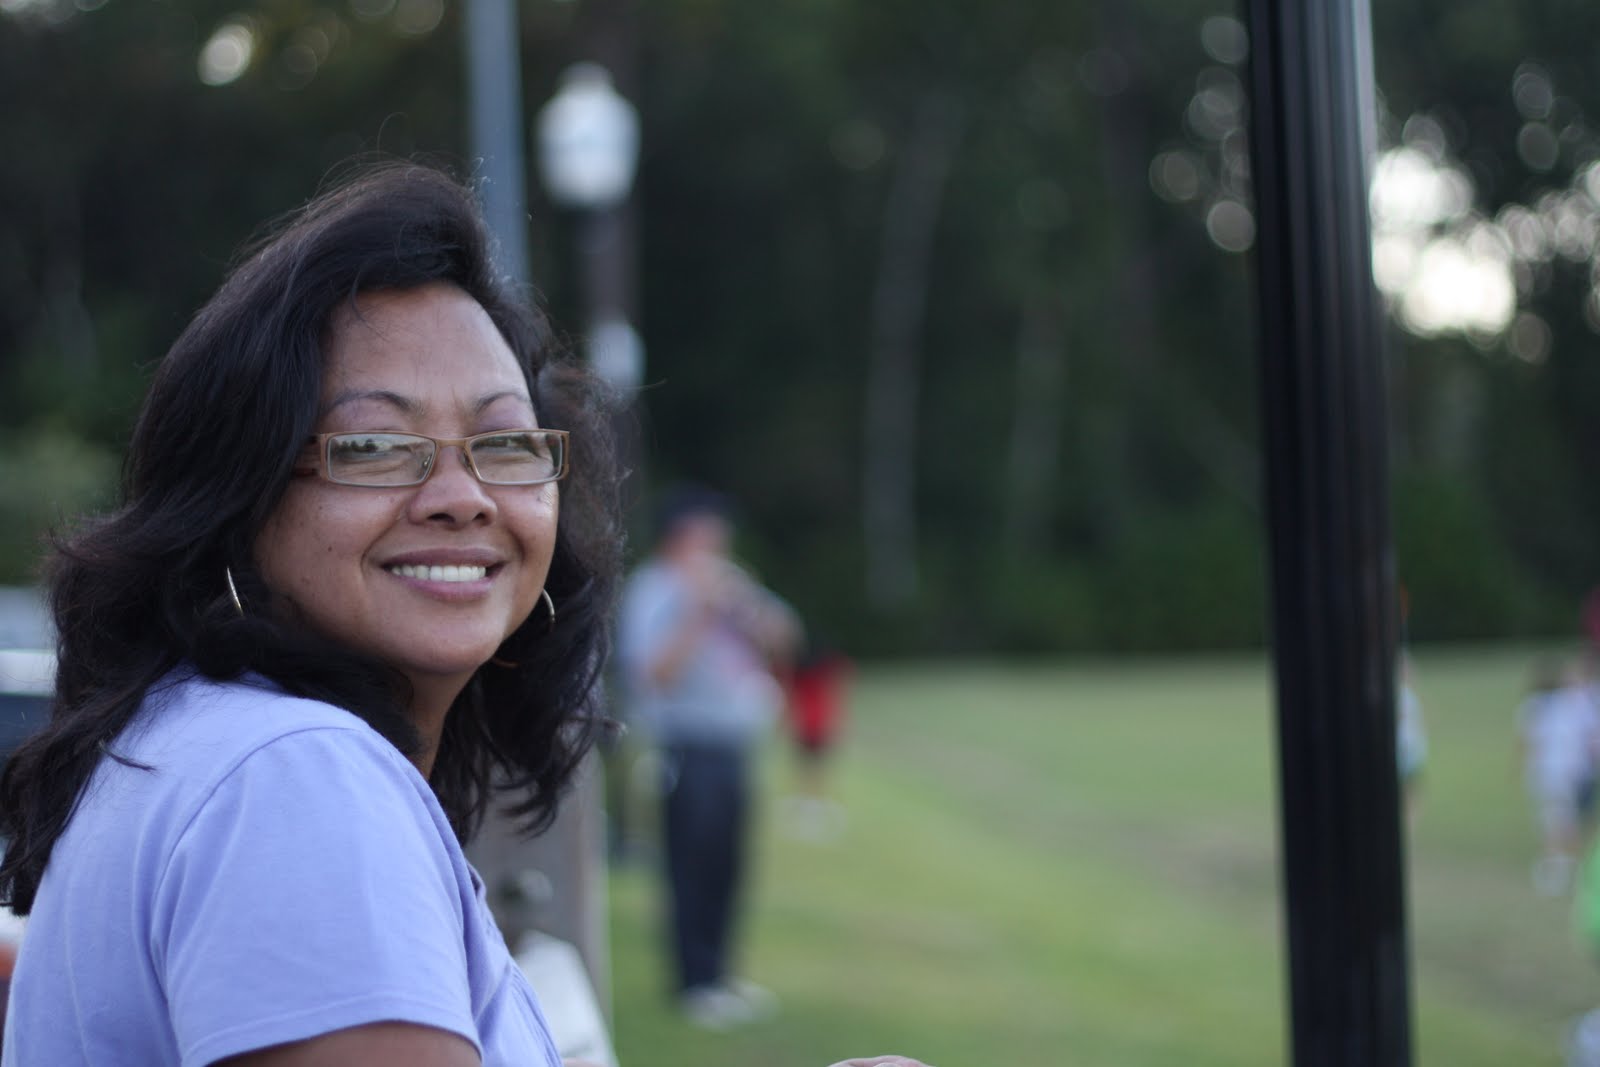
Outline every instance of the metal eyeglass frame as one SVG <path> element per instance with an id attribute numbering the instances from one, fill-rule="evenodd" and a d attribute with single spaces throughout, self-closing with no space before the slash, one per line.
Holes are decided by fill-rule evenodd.
<path id="1" fill-rule="evenodd" d="M 305 443 L 317 445 L 318 462 L 316 466 L 295 466 L 295 474 L 314 474 L 333 484 L 364 488 L 406 488 L 423 484 L 432 474 L 438 457 L 446 447 L 455 446 L 461 455 L 463 464 L 481 484 L 497 486 L 535 486 L 560 481 L 568 473 L 570 462 L 568 443 L 571 431 L 541 428 L 518 428 L 488 432 L 461 438 L 443 438 L 403 431 L 340 431 L 310 435 Z M 376 483 L 353 482 L 333 477 L 329 460 L 329 444 L 333 438 L 375 436 L 406 438 L 431 442 L 434 448 L 420 476 L 410 481 Z M 475 442 L 483 439 L 523 433 L 542 435 L 557 441 L 560 452 L 560 467 L 553 476 L 532 481 L 492 481 L 484 478 L 472 456 L 472 448 Z"/>

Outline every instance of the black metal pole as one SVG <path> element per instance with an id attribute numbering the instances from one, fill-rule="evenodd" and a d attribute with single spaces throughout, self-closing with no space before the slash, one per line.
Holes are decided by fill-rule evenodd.
<path id="1" fill-rule="evenodd" d="M 1367 189 L 1375 138 L 1369 9 L 1365 0 L 1250 0 L 1254 180 L 1258 211 L 1259 329 L 1270 549 L 1292 1057 L 1295 1067 L 1406 1067 L 1411 1061 L 1402 832 L 1395 755 L 1395 574 L 1389 531 L 1386 432 L 1381 360 L 1382 313 L 1371 275 Z"/>

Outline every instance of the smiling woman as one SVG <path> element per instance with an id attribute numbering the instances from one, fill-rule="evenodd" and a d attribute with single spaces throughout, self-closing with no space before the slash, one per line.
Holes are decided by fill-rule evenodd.
<path id="1" fill-rule="evenodd" d="M 548 345 L 541 321 L 492 273 L 486 233 L 469 190 L 430 168 L 390 164 L 316 198 L 242 262 L 174 344 L 157 374 L 134 432 L 119 508 L 60 539 L 49 582 L 60 650 L 51 722 L 13 754 L 0 778 L 0 901 L 30 919 L 11 985 L 3 1065 L 241 1064 L 251 1067 L 561 1067 L 546 1021 L 521 968 L 512 960 L 463 851 L 495 789 L 533 830 L 549 823 L 562 790 L 605 722 L 596 705 L 622 551 L 605 402 L 595 380 Z M 921 1067 L 900 1056 L 838 1064 Z"/>
<path id="2" fill-rule="evenodd" d="M 461 850 L 489 803 L 491 778 L 530 827 L 543 824 L 603 722 L 595 700 L 621 551 L 604 405 L 591 377 L 550 347 L 541 320 L 496 277 L 471 191 L 427 167 L 392 165 L 366 172 L 311 202 L 245 258 L 173 346 L 156 376 L 134 434 L 120 507 L 61 538 L 50 581 L 61 652 L 51 725 L 15 753 L 0 780 L 0 829 L 11 841 L 0 869 L 0 896 L 31 920 L 12 990 L 4 1063 L 558 1064 L 537 1000 L 509 956 Z"/>

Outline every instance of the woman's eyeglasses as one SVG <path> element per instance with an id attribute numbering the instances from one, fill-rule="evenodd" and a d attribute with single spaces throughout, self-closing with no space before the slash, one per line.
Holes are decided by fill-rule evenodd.
<path id="1" fill-rule="evenodd" d="M 429 477 L 441 448 L 452 446 L 459 448 L 465 464 L 482 483 L 493 485 L 534 485 L 557 481 L 567 473 L 569 431 L 545 429 L 495 431 L 464 438 L 436 438 L 418 434 L 391 432 L 350 432 L 317 434 L 307 440 L 317 446 L 320 463 L 317 467 L 296 467 L 296 473 L 315 473 L 336 484 L 369 487 L 403 487 L 421 484 Z"/>

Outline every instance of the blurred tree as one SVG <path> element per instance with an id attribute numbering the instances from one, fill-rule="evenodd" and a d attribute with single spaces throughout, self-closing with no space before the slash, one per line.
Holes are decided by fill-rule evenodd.
<path id="1" fill-rule="evenodd" d="M 1385 138 L 1461 169 L 1470 192 L 1470 211 L 1433 228 L 1446 236 L 1466 232 L 1469 248 L 1488 240 L 1494 257 L 1508 263 L 1514 288 L 1509 320 L 1494 332 L 1418 330 L 1401 307 L 1394 339 L 1396 408 L 1403 425 L 1396 512 L 1403 570 L 1411 587 L 1418 635 L 1576 629 L 1579 598 L 1600 579 L 1600 499 L 1586 483 L 1585 457 L 1600 454 L 1600 345 L 1595 282 L 1600 276 L 1600 126 L 1600 82 L 1589 56 L 1589 44 L 1600 31 L 1600 9 L 1564 0 L 1508 8 L 1480 0 L 1444 5 L 1413 0 L 1375 8 L 1378 78 L 1386 104 Z M 1427 602 L 1456 605 L 1468 583 L 1477 588 L 1479 606 L 1450 617 Z M 1472 515 L 1472 536 L 1438 517 Z M 1419 490 L 1431 506 L 1413 507 L 1405 496 Z M 1457 287 L 1473 293 L 1472 279 L 1460 278 Z M 1495 613 L 1480 605 L 1499 600 Z M 1424 578 L 1438 573 L 1437 589 Z"/>
<path id="2" fill-rule="evenodd" d="M 347 8 L 257 0 L 236 6 L 205 0 L 175 4 L 146 0 L 106 3 L 25 0 L 0 7 L 0 94 L 15 104 L 0 110 L 0 204 L 0 441 L 8 455 L 35 455 L 36 440 L 62 445 L 49 466 L 58 478 L 19 477 L 0 500 L 0 523 L 11 531 L 0 554 L 0 582 L 26 579 L 41 526 L 106 495 L 116 467 L 103 459 L 121 447 L 148 368 L 218 281 L 230 255 L 261 221 L 305 199 L 330 172 L 354 153 L 372 149 L 404 155 L 426 148 L 453 156 L 456 132 L 454 38 L 438 29 L 447 11 L 439 0 L 362 1 Z"/>
<path id="3" fill-rule="evenodd" d="M 1241 69 L 1250 46 L 1233 11 L 1201 0 L 1096 0 L 1096 4 L 686 0 L 521 4 L 527 113 L 533 115 L 569 61 L 599 55 L 643 112 L 637 211 L 648 384 L 640 404 L 648 466 L 658 481 L 690 476 L 724 486 L 745 504 L 750 560 L 825 633 L 860 652 L 936 647 L 1040 650 L 1254 644 L 1260 637 L 1255 360 L 1249 313 L 1250 185 Z M 146 371 L 217 282 L 233 249 L 264 219 L 300 202 L 357 152 L 431 156 L 465 172 L 458 2 L 420 0 L 0 0 L 0 189 L 0 445 L 10 457 L 0 498 L 0 581 L 26 577 L 41 528 L 104 496 Z M 1565 626 L 1561 598 L 1600 580 L 1600 495 L 1586 490 L 1582 458 L 1600 449 L 1594 265 L 1596 79 L 1584 49 L 1600 13 L 1570 0 L 1516 6 L 1403 0 L 1374 11 L 1386 147 L 1408 146 L 1468 177 L 1467 207 L 1423 226 L 1423 239 L 1523 241 L 1504 267 L 1514 279 L 1515 313 L 1504 327 L 1421 331 L 1398 289 L 1393 353 L 1401 559 L 1416 606 L 1414 637 Z M 578 323 L 568 219 L 534 205 L 533 272 L 559 323 Z"/>

